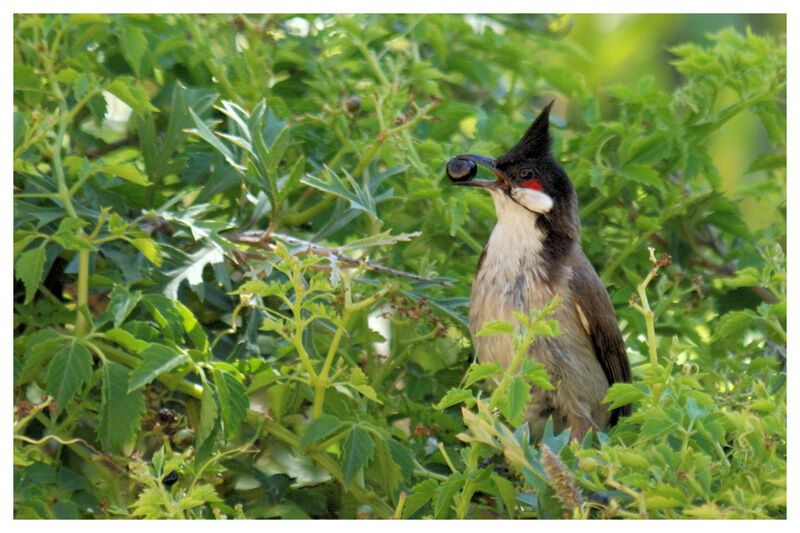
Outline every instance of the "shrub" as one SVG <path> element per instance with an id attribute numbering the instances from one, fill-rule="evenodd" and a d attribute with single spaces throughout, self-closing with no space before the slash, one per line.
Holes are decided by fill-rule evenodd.
<path id="1" fill-rule="evenodd" d="M 564 62 L 589 55 L 563 35 L 561 17 L 361 16 L 19 15 L 14 24 L 14 508 L 16 518 L 393 517 L 786 517 L 785 42 L 727 29 L 669 50 L 682 84 L 668 91 L 646 77 L 636 86 L 591 87 Z M 472 365 L 466 318 L 471 273 L 495 220 L 490 199 L 448 187 L 442 170 L 449 156 L 467 151 L 499 155 L 512 144 L 551 95 L 557 99 L 555 152 L 579 189 L 584 249 L 610 288 L 636 378 L 609 391 L 611 406 L 633 401 L 634 415 L 579 444 L 547 430 L 541 443 L 530 443 L 519 414 L 531 387 L 548 385 L 541 368 L 527 361 L 510 374 L 490 365 Z M 767 135 L 749 169 L 757 184 L 726 192 L 708 139 L 743 114 L 755 116 Z M 547 307 L 512 324 L 492 324 L 524 344 L 538 334 L 558 334 Z M 750 228 L 741 200 L 756 197 L 771 203 L 767 228 Z M 370 324 L 381 316 L 389 321 L 388 333 Z"/>

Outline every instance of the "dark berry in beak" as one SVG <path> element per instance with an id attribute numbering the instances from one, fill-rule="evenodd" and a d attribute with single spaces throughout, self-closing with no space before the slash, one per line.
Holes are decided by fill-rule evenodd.
<path id="1" fill-rule="evenodd" d="M 473 161 L 455 157 L 448 162 L 446 169 L 447 174 L 450 180 L 456 182 L 460 182 L 467 181 L 475 177 L 477 173 L 477 164 Z"/>

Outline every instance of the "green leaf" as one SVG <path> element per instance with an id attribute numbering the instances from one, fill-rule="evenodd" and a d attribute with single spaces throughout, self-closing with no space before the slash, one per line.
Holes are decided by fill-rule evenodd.
<path id="1" fill-rule="evenodd" d="M 106 312 L 113 317 L 113 323 L 115 328 L 119 328 L 128 316 L 138 304 L 142 295 L 140 291 L 129 292 L 127 288 L 121 285 L 116 285 L 111 293 L 108 307 Z"/>
<path id="2" fill-rule="evenodd" d="M 134 353 L 138 353 L 151 344 L 146 341 L 137 338 L 128 331 L 120 328 L 114 328 L 107 331 L 103 334 L 106 338 L 123 346 Z"/>
<path id="3" fill-rule="evenodd" d="M 132 163 L 121 163 L 117 164 L 113 164 L 103 168 L 102 172 L 112 177 L 119 177 L 134 184 L 144 186 L 148 186 L 152 184 L 145 175 L 141 172 L 137 166 Z"/>
<path id="4" fill-rule="evenodd" d="M 650 394 L 645 384 L 618 383 L 614 383 L 609 389 L 603 403 L 610 403 L 609 410 L 631 403 L 636 402 L 642 399 L 649 397 Z"/>
<path id="5" fill-rule="evenodd" d="M 315 188 L 335 195 L 349 201 L 351 208 L 361 210 L 370 214 L 373 218 L 378 219 L 374 200 L 367 186 L 360 187 L 350 175 L 347 171 L 343 169 L 345 180 L 342 180 L 332 169 L 325 167 L 323 173 L 329 179 L 326 181 L 317 177 L 307 174 L 301 181 L 305 184 Z"/>
<path id="6" fill-rule="evenodd" d="M 52 329 L 41 329 L 28 338 L 25 345 L 25 353 L 23 366 L 19 378 L 15 380 L 15 384 L 19 384 L 26 383 L 32 380 L 40 373 L 42 364 L 52 358 L 53 354 L 57 352 L 59 346 L 65 342 L 67 338 L 60 333 Z"/>
<path id="7" fill-rule="evenodd" d="M 377 475 L 381 487 L 386 494 L 393 494 L 398 488 L 403 479 L 400 467 L 396 464 L 391 455 L 391 453 L 385 438 L 377 437 L 375 449 L 374 458 L 370 467 L 371 472 Z"/>
<path id="8" fill-rule="evenodd" d="M 162 263 L 161 249 L 159 244 L 149 238 L 136 238 L 129 241 L 152 263 L 157 267 L 161 267 Z"/>
<path id="9" fill-rule="evenodd" d="M 196 128 L 192 130 L 187 131 L 198 136 L 210 144 L 223 155 L 227 162 L 238 171 L 244 171 L 245 167 L 240 164 L 236 161 L 232 152 L 211 130 L 195 113 L 190 107 L 189 112 L 195 124 Z"/>
<path id="10" fill-rule="evenodd" d="M 665 134 L 657 134 L 637 139 L 627 145 L 621 146 L 622 158 L 626 164 L 635 163 L 643 165 L 649 165 L 658 163 L 669 155 L 671 149 L 669 140 Z"/>
<path id="11" fill-rule="evenodd" d="M 524 418 L 525 411 L 525 407 L 530 401 L 530 385 L 521 379 L 515 379 L 511 381 L 508 391 L 507 411 L 503 413 L 509 422 L 514 426 L 521 424 Z"/>
<path id="12" fill-rule="evenodd" d="M 389 448 L 392 459 L 399 467 L 403 476 L 404 482 L 408 483 L 410 482 L 415 471 L 415 458 L 413 453 L 409 448 L 409 447 L 392 439 L 387 439 L 386 442 Z"/>
<path id="13" fill-rule="evenodd" d="M 475 336 L 477 337 L 500 334 L 514 334 L 514 326 L 508 322 L 495 320 L 484 323 L 479 332 Z"/>
<path id="14" fill-rule="evenodd" d="M 37 291 L 42 280 L 44 265 L 46 257 L 45 250 L 45 242 L 42 242 L 40 245 L 21 254 L 18 259 L 15 266 L 15 276 L 24 283 L 25 289 L 25 297 L 24 304 L 26 305 L 31 302 Z"/>
<path id="15" fill-rule="evenodd" d="M 343 480 L 345 487 L 348 487 L 359 472 L 361 472 L 373 457 L 375 445 L 374 441 L 369 432 L 359 426 L 355 426 L 350 429 L 345 438 L 343 449 L 343 459 L 342 468 Z"/>
<path id="16" fill-rule="evenodd" d="M 163 500 L 161 490 L 157 488 L 148 487 L 142 490 L 135 502 L 131 505 L 132 511 L 130 517 L 142 516 L 145 519 L 161 519 L 169 517 L 168 513 L 162 509 Z"/>
<path id="17" fill-rule="evenodd" d="M 141 364 L 130 373 L 128 392 L 134 391 L 143 387 L 151 382 L 160 375 L 173 369 L 187 361 L 189 358 L 186 354 L 180 353 L 169 347 L 162 344 L 153 343 L 148 346 L 139 353 L 142 358 Z"/>
<path id="18" fill-rule="evenodd" d="M 122 49 L 123 55 L 134 71 L 137 77 L 140 77 L 142 60 L 147 52 L 147 40 L 143 33 L 139 30 L 137 26 L 132 24 L 125 24 L 122 34 Z"/>
<path id="19" fill-rule="evenodd" d="M 172 278 L 164 289 L 164 293 L 169 299 L 178 300 L 178 289 L 182 281 L 186 280 L 192 288 L 203 284 L 203 272 L 206 265 L 212 265 L 224 262 L 224 255 L 221 249 L 213 242 L 209 242 L 209 244 L 201 248 L 192 254 L 188 256 L 184 264 L 166 274 Z"/>
<path id="20" fill-rule="evenodd" d="M 522 374 L 527 381 L 545 390 L 554 390 L 555 388 L 551 381 L 549 376 L 543 364 L 538 363 L 531 359 L 528 359 L 523 362 L 522 370 Z"/>
<path id="21" fill-rule="evenodd" d="M 639 436 L 644 439 L 648 439 L 658 437 L 670 431 L 674 427 L 676 426 L 675 422 L 666 416 L 664 415 L 658 416 L 654 413 L 648 415 L 644 422 L 643 422 L 639 431 Z"/>
<path id="22" fill-rule="evenodd" d="M 465 403 L 468 407 L 472 407 L 475 403 L 475 399 L 471 391 L 467 389 L 455 388 L 451 388 L 439 402 L 434 407 L 434 409 L 441 410 L 460 403 Z"/>
<path id="23" fill-rule="evenodd" d="M 214 368 L 213 373 L 214 383 L 216 388 L 220 406 L 220 413 L 226 438 L 233 436 L 244 419 L 249 405 L 249 401 L 246 395 L 244 386 L 233 374 Z"/>
<path id="24" fill-rule="evenodd" d="M 371 386 L 367 384 L 367 379 L 360 367 L 357 366 L 352 368 L 349 385 L 356 390 L 369 399 L 382 405 L 382 403 L 378 398 L 376 392 Z"/>
<path id="25" fill-rule="evenodd" d="M 278 204 L 282 203 L 285 198 L 294 190 L 301 179 L 305 169 L 305 155 L 301 155 L 296 162 L 290 173 L 285 180 L 278 182 L 279 193 L 277 199 Z"/>
<path id="26" fill-rule="evenodd" d="M 458 473 L 453 473 L 446 481 L 442 482 L 435 492 L 434 503 L 433 507 L 434 513 L 434 518 L 439 519 L 448 517 L 450 512 L 450 506 L 454 497 L 462 488 L 466 480 L 462 474 Z"/>
<path id="27" fill-rule="evenodd" d="M 100 420 L 97 428 L 98 436 L 105 450 L 121 454 L 124 446 L 140 427 L 140 419 L 145 410 L 144 398 L 141 391 L 128 392 L 129 371 L 126 367 L 112 362 L 105 362 L 102 369 L 101 406 Z"/>
<path id="28" fill-rule="evenodd" d="M 403 508 L 402 517 L 408 519 L 428 502 L 434 495 L 439 485 L 436 480 L 428 479 L 412 487 L 411 492 L 406 498 L 406 502 Z"/>
<path id="29" fill-rule="evenodd" d="M 517 490 L 511 482 L 495 473 L 491 473 L 491 479 L 495 486 L 507 510 L 509 518 L 515 518 Z"/>
<path id="30" fill-rule="evenodd" d="M 203 505 L 207 503 L 221 503 L 222 499 L 217 494 L 213 486 L 209 484 L 199 484 L 192 487 L 188 494 L 182 497 L 178 503 L 178 510 L 184 510 L 189 509 Z"/>
<path id="31" fill-rule="evenodd" d="M 204 442 L 213 432 L 218 416 L 218 407 L 216 398 L 214 392 L 210 383 L 203 381 L 203 390 L 201 398 L 200 421 L 197 431 L 197 438 L 198 446 L 201 446 Z"/>
<path id="32" fill-rule="evenodd" d="M 149 111 L 158 113 L 158 109 L 152 105 L 146 92 L 134 85 L 135 81 L 133 77 L 122 77 L 114 80 L 107 88 L 109 92 L 121 100 L 136 111 L 137 113 L 144 114 Z"/>
<path id="33" fill-rule="evenodd" d="M 142 302 L 151 313 L 155 321 L 161 329 L 162 334 L 169 340 L 179 344 L 183 342 L 182 334 L 184 331 L 184 319 L 177 308 L 174 301 L 161 294 L 144 294 L 142 298 Z"/>
<path id="34" fill-rule="evenodd" d="M 310 424 L 306 427 L 300 442 L 300 449 L 304 450 L 313 444 L 317 443 L 335 432 L 343 426 L 344 422 L 335 416 L 324 414 L 316 419 L 312 420 Z"/>
<path id="35" fill-rule="evenodd" d="M 176 301 L 175 306 L 177 310 L 183 318 L 183 327 L 187 334 L 198 351 L 205 354 L 208 350 L 209 346 L 208 338 L 202 326 L 195 316 L 188 308 L 178 301 Z"/>
<path id="36" fill-rule="evenodd" d="M 268 171 L 274 174 L 289 145 L 290 139 L 290 128 L 287 124 L 280 132 L 272 144 L 269 150 L 267 159 L 265 163 Z"/>
<path id="37" fill-rule="evenodd" d="M 269 369 L 256 373 L 251 379 L 246 391 L 248 394 L 265 386 L 275 382 L 280 378 L 280 375 L 276 373 L 274 369 L 268 368 Z"/>
<path id="38" fill-rule="evenodd" d="M 48 373 L 46 390 L 54 399 L 56 406 L 52 416 L 56 417 L 63 410 L 78 390 L 91 379 L 92 371 L 92 356 L 83 344 L 74 341 L 60 349 L 53 358 Z"/>
<path id="39" fill-rule="evenodd" d="M 502 374 L 503 370 L 498 361 L 489 363 L 473 364 L 468 370 L 466 376 L 464 386 L 468 387 L 472 386 L 475 382 L 486 380 Z"/>

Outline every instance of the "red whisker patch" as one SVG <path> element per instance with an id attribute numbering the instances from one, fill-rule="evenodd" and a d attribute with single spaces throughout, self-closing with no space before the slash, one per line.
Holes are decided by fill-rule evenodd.
<path id="1" fill-rule="evenodd" d="M 535 178 L 523 183 L 522 186 L 531 189 L 539 191 L 543 190 L 543 188 L 539 181 L 539 180 Z"/>

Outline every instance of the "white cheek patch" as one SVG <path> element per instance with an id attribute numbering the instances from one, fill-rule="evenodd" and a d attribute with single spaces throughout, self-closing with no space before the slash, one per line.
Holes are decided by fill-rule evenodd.
<path id="1" fill-rule="evenodd" d="M 535 213 L 542 214 L 548 213 L 553 208 L 553 199 L 547 194 L 541 191 L 531 189 L 523 187 L 515 187 L 510 192 L 513 199 L 527 209 Z"/>

